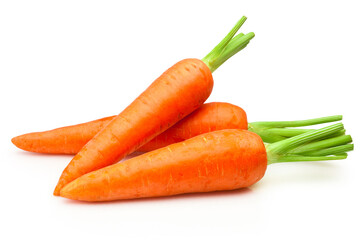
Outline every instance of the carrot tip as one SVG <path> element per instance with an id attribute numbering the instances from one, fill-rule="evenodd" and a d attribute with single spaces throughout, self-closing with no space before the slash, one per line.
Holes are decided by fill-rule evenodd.
<path id="1" fill-rule="evenodd" d="M 75 185 L 69 184 L 65 186 L 60 190 L 59 195 L 60 196 L 66 198 L 76 200 L 80 200 L 78 199 L 77 198 L 76 192 L 74 195 L 74 191 L 75 189 L 76 191 L 76 187 L 74 190 L 74 186 Z"/>
<path id="2" fill-rule="evenodd" d="M 19 141 L 19 136 L 15 137 L 14 136 L 11 140 L 11 141 L 16 147 L 21 148 L 19 147 L 20 139 Z"/>
<path id="3" fill-rule="evenodd" d="M 59 184 L 58 184 L 55 189 L 53 193 L 54 196 L 60 196 L 60 192 L 62 188 Z"/>
<path id="4" fill-rule="evenodd" d="M 20 135 L 12 138 L 11 141 L 16 147 L 22 150 L 27 151 L 32 151 L 31 147 L 31 143 L 30 145 L 26 134 L 23 135 Z"/>

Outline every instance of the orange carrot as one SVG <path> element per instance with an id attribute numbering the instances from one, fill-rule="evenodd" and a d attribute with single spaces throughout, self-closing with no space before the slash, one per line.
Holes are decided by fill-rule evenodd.
<path id="1" fill-rule="evenodd" d="M 54 194 L 58 195 L 61 188 L 78 177 L 86 173 L 112 164 L 121 159 L 176 123 L 176 122 L 196 109 L 207 99 L 211 92 L 213 85 L 213 81 L 211 73 L 209 69 L 201 60 L 193 59 L 187 59 L 177 63 L 152 83 L 152 85 L 145 91 L 121 113 L 117 116 L 91 140 L 85 145 L 64 170 L 56 188 Z"/>
<path id="2" fill-rule="evenodd" d="M 61 190 L 60 195 L 67 198 L 85 201 L 109 201 L 114 200 L 164 196 L 195 192 L 204 192 L 236 189 L 250 186 L 260 180 L 264 175 L 268 164 L 279 162 L 333 160 L 346 158 L 345 151 L 351 150 L 353 146 L 347 144 L 349 139 L 335 140 L 326 138 L 343 129 L 343 125 L 340 123 L 306 133 L 269 145 L 265 147 L 260 137 L 254 133 L 244 130 L 227 129 L 203 134 L 179 143 L 176 143 L 84 175 L 71 182 Z M 296 148 L 301 149 L 292 154 L 288 154 Z M 339 148 L 334 153 L 333 145 Z M 322 144 L 327 140 L 327 145 Z M 313 151 L 308 153 L 309 148 Z"/>
<path id="3" fill-rule="evenodd" d="M 203 105 L 170 128 L 141 147 L 137 150 L 144 152 L 151 151 L 174 143 L 179 142 L 206 132 L 224 129 L 247 129 L 248 125 L 245 111 L 241 108 L 235 105 L 228 103 L 214 102 L 203 104 Z M 28 151 L 41 153 L 62 154 L 75 154 L 105 126 L 116 116 L 104 118 L 89 122 L 42 132 L 29 133 L 12 138 L 12 143 L 19 148 Z"/>
<path id="4" fill-rule="evenodd" d="M 247 18 L 242 18 L 230 32 L 203 60 L 193 59 L 186 59 L 179 62 L 170 68 L 157 79 L 133 102 L 107 125 L 79 151 L 64 170 L 54 191 L 54 195 L 59 195 L 61 189 L 66 185 L 77 178 L 89 172 L 111 165 L 137 149 L 173 125 L 178 121 L 202 105 L 204 101 L 208 98 L 212 90 L 213 84 L 212 72 L 216 70 L 220 65 L 237 52 L 244 48 L 254 36 L 253 32 L 251 34 L 234 36 L 246 19 Z"/>
<path id="5" fill-rule="evenodd" d="M 67 198 L 85 201 L 105 201 L 149 197 L 166 196 L 190 192 L 206 192 L 220 190 L 229 190 L 249 186 L 260 180 L 264 175 L 267 165 L 266 150 L 260 137 L 253 133 L 243 130 L 222 130 L 205 134 L 139 156 L 87 174 L 75 180 L 61 190 L 60 195 Z"/>

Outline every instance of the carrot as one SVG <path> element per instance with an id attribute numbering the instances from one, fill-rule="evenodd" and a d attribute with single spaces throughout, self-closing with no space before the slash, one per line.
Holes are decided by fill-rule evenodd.
<path id="1" fill-rule="evenodd" d="M 324 139 L 329 142 L 324 145 L 320 139 L 328 137 L 337 132 L 343 130 L 343 125 L 339 123 L 324 128 L 306 133 L 275 143 L 271 144 L 266 147 L 260 137 L 254 133 L 244 130 L 231 129 L 212 132 L 203 134 L 179 143 L 168 146 L 84 175 L 70 183 L 61 190 L 60 195 L 66 198 L 84 201 L 106 201 L 137 198 L 167 196 L 186 193 L 199 192 L 205 192 L 236 189 L 250 186 L 260 180 L 264 175 L 268 164 L 284 162 L 332 160 L 347 158 L 345 152 L 353 149 L 353 144 L 346 144 L 352 139 Z M 292 150 L 302 147 L 296 154 L 287 154 Z M 331 150 L 336 146 L 338 150 Z M 317 146 L 313 145 L 317 142 Z M 311 154 L 307 154 L 310 150 Z"/>
<path id="2" fill-rule="evenodd" d="M 202 105 L 209 96 L 212 90 L 213 84 L 212 72 L 233 55 L 245 47 L 254 36 L 253 33 L 235 35 L 247 18 L 243 17 L 230 32 L 203 60 L 195 59 L 186 59 L 177 63 L 166 71 L 157 79 L 137 98 L 133 102 L 98 133 L 79 151 L 64 170 L 54 191 L 54 195 L 59 195 L 60 191 L 65 185 L 86 173 L 111 165 L 137 149 L 173 125 L 187 115 Z"/>
<path id="3" fill-rule="evenodd" d="M 204 104 L 196 110 L 170 128 L 141 147 L 137 151 L 145 152 L 154 150 L 208 132 L 225 129 L 248 129 L 256 133 L 261 136 L 264 142 L 275 142 L 310 130 L 308 129 L 292 129 L 286 128 L 283 126 L 291 127 L 306 126 L 323 123 L 331 121 L 338 121 L 342 119 L 341 115 L 301 121 L 261 122 L 248 123 L 245 111 L 241 108 L 230 103 L 214 102 Z M 13 138 L 12 141 L 18 148 L 28 151 L 41 153 L 62 154 L 75 154 L 79 152 L 81 148 L 116 116 L 104 118 L 86 123 L 60 128 L 48 131 L 24 134 Z M 270 122 L 273 125 L 269 126 Z"/>
<path id="4" fill-rule="evenodd" d="M 138 151 L 146 152 L 178 142 L 206 132 L 230 128 L 247 129 L 247 119 L 245 111 L 240 107 L 227 103 L 214 102 L 204 104 L 179 122 L 138 149 Z M 11 140 L 17 147 L 27 151 L 43 153 L 64 154 L 75 154 L 105 126 L 116 116 L 111 116 L 86 123 L 60 128 L 48 131 L 31 133 L 18 136 Z"/>

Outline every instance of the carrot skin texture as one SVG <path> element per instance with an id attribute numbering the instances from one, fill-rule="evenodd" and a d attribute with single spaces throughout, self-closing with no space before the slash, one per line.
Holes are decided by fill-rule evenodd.
<path id="1" fill-rule="evenodd" d="M 170 127 L 187 115 L 202 105 L 205 100 L 209 97 L 213 87 L 213 80 L 211 72 L 205 63 L 197 59 L 186 59 L 177 63 L 166 71 L 157 79 L 137 98 L 124 110 L 117 116 L 79 151 L 64 170 L 54 191 L 54 195 L 59 195 L 61 190 L 65 185 L 79 177 L 89 172 L 105 167 L 114 163 L 136 150 L 144 144 Z"/>
<path id="2" fill-rule="evenodd" d="M 71 126 L 64 127 L 42 132 L 37 132 L 25 134 L 12 138 L 12 143 L 19 148 L 26 151 L 41 153 L 58 154 L 75 154 L 80 151 L 83 146 L 90 140 L 103 128 L 116 116 L 111 116 L 106 118 L 98 119 L 93 121 L 75 125 Z"/>
<path id="3" fill-rule="evenodd" d="M 167 146 L 174 143 L 180 142 L 204 133 L 225 129 L 240 129 L 247 130 L 248 126 L 247 117 L 245 111 L 241 108 L 235 105 L 229 103 L 213 102 L 204 104 L 199 108 L 169 129 L 138 149 L 140 151 L 146 152 Z"/>
<path id="4" fill-rule="evenodd" d="M 205 192 L 236 189 L 250 186 L 258 181 L 264 176 L 267 166 L 267 157 L 265 147 L 260 137 L 254 133 L 245 130 L 227 129 L 203 134 L 179 143 L 174 144 L 133 158 L 84 175 L 70 183 L 61 190 L 60 195 L 70 199 L 85 201 L 107 201 L 138 198 L 166 196 L 196 192 Z"/>
<path id="5" fill-rule="evenodd" d="M 136 151 L 145 152 L 151 151 L 178 142 L 183 141 L 190 138 L 207 132 L 225 129 L 243 129 L 247 130 L 248 125 L 246 113 L 243 109 L 233 104 L 221 102 L 204 103 L 201 107 L 200 107 L 170 128 L 141 147 Z M 59 128 L 52 130 L 41 132 L 30 133 L 18 136 L 12 139 L 13 144 L 19 148 L 28 151 L 40 153 L 59 154 L 75 154 L 105 126 L 116 116 L 104 118 L 85 123 Z"/>

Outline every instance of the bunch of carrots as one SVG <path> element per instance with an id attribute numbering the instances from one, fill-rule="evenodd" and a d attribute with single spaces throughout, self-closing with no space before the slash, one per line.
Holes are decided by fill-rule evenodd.
<path id="1" fill-rule="evenodd" d="M 345 159 L 354 146 L 350 135 L 346 135 L 343 124 L 338 123 L 318 129 L 303 128 L 299 127 L 339 121 L 343 119 L 340 115 L 297 121 L 256 122 L 248 123 L 245 111 L 234 104 L 217 102 L 203 104 L 211 93 L 213 86 L 212 73 L 231 57 L 246 47 L 255 34 L 251 32 L 247 34 L 237 33 L 247 18 L 243 16 L 221 42 L 207 55 L 202 59 L 184 59 L 168 69 L 125 109 L 118 115 L 104 118 L 89 122 L 42 132 L 29 133 L 13 138 L 12 142 L 23 150 L 41 153 L 64 154 L 76 154 L 63 172 L 54 191 L 54 195 L 82 201 L 106 201 L 147 197 L 167 196 L 184 193 L 229 190 L 247 187 L 257 182 L 264 176 L 267 165 L 280 162 L 315 161 Z M 121 161 L 126 156 L 135 151 L 147 152 L 136 157 Z"/>

